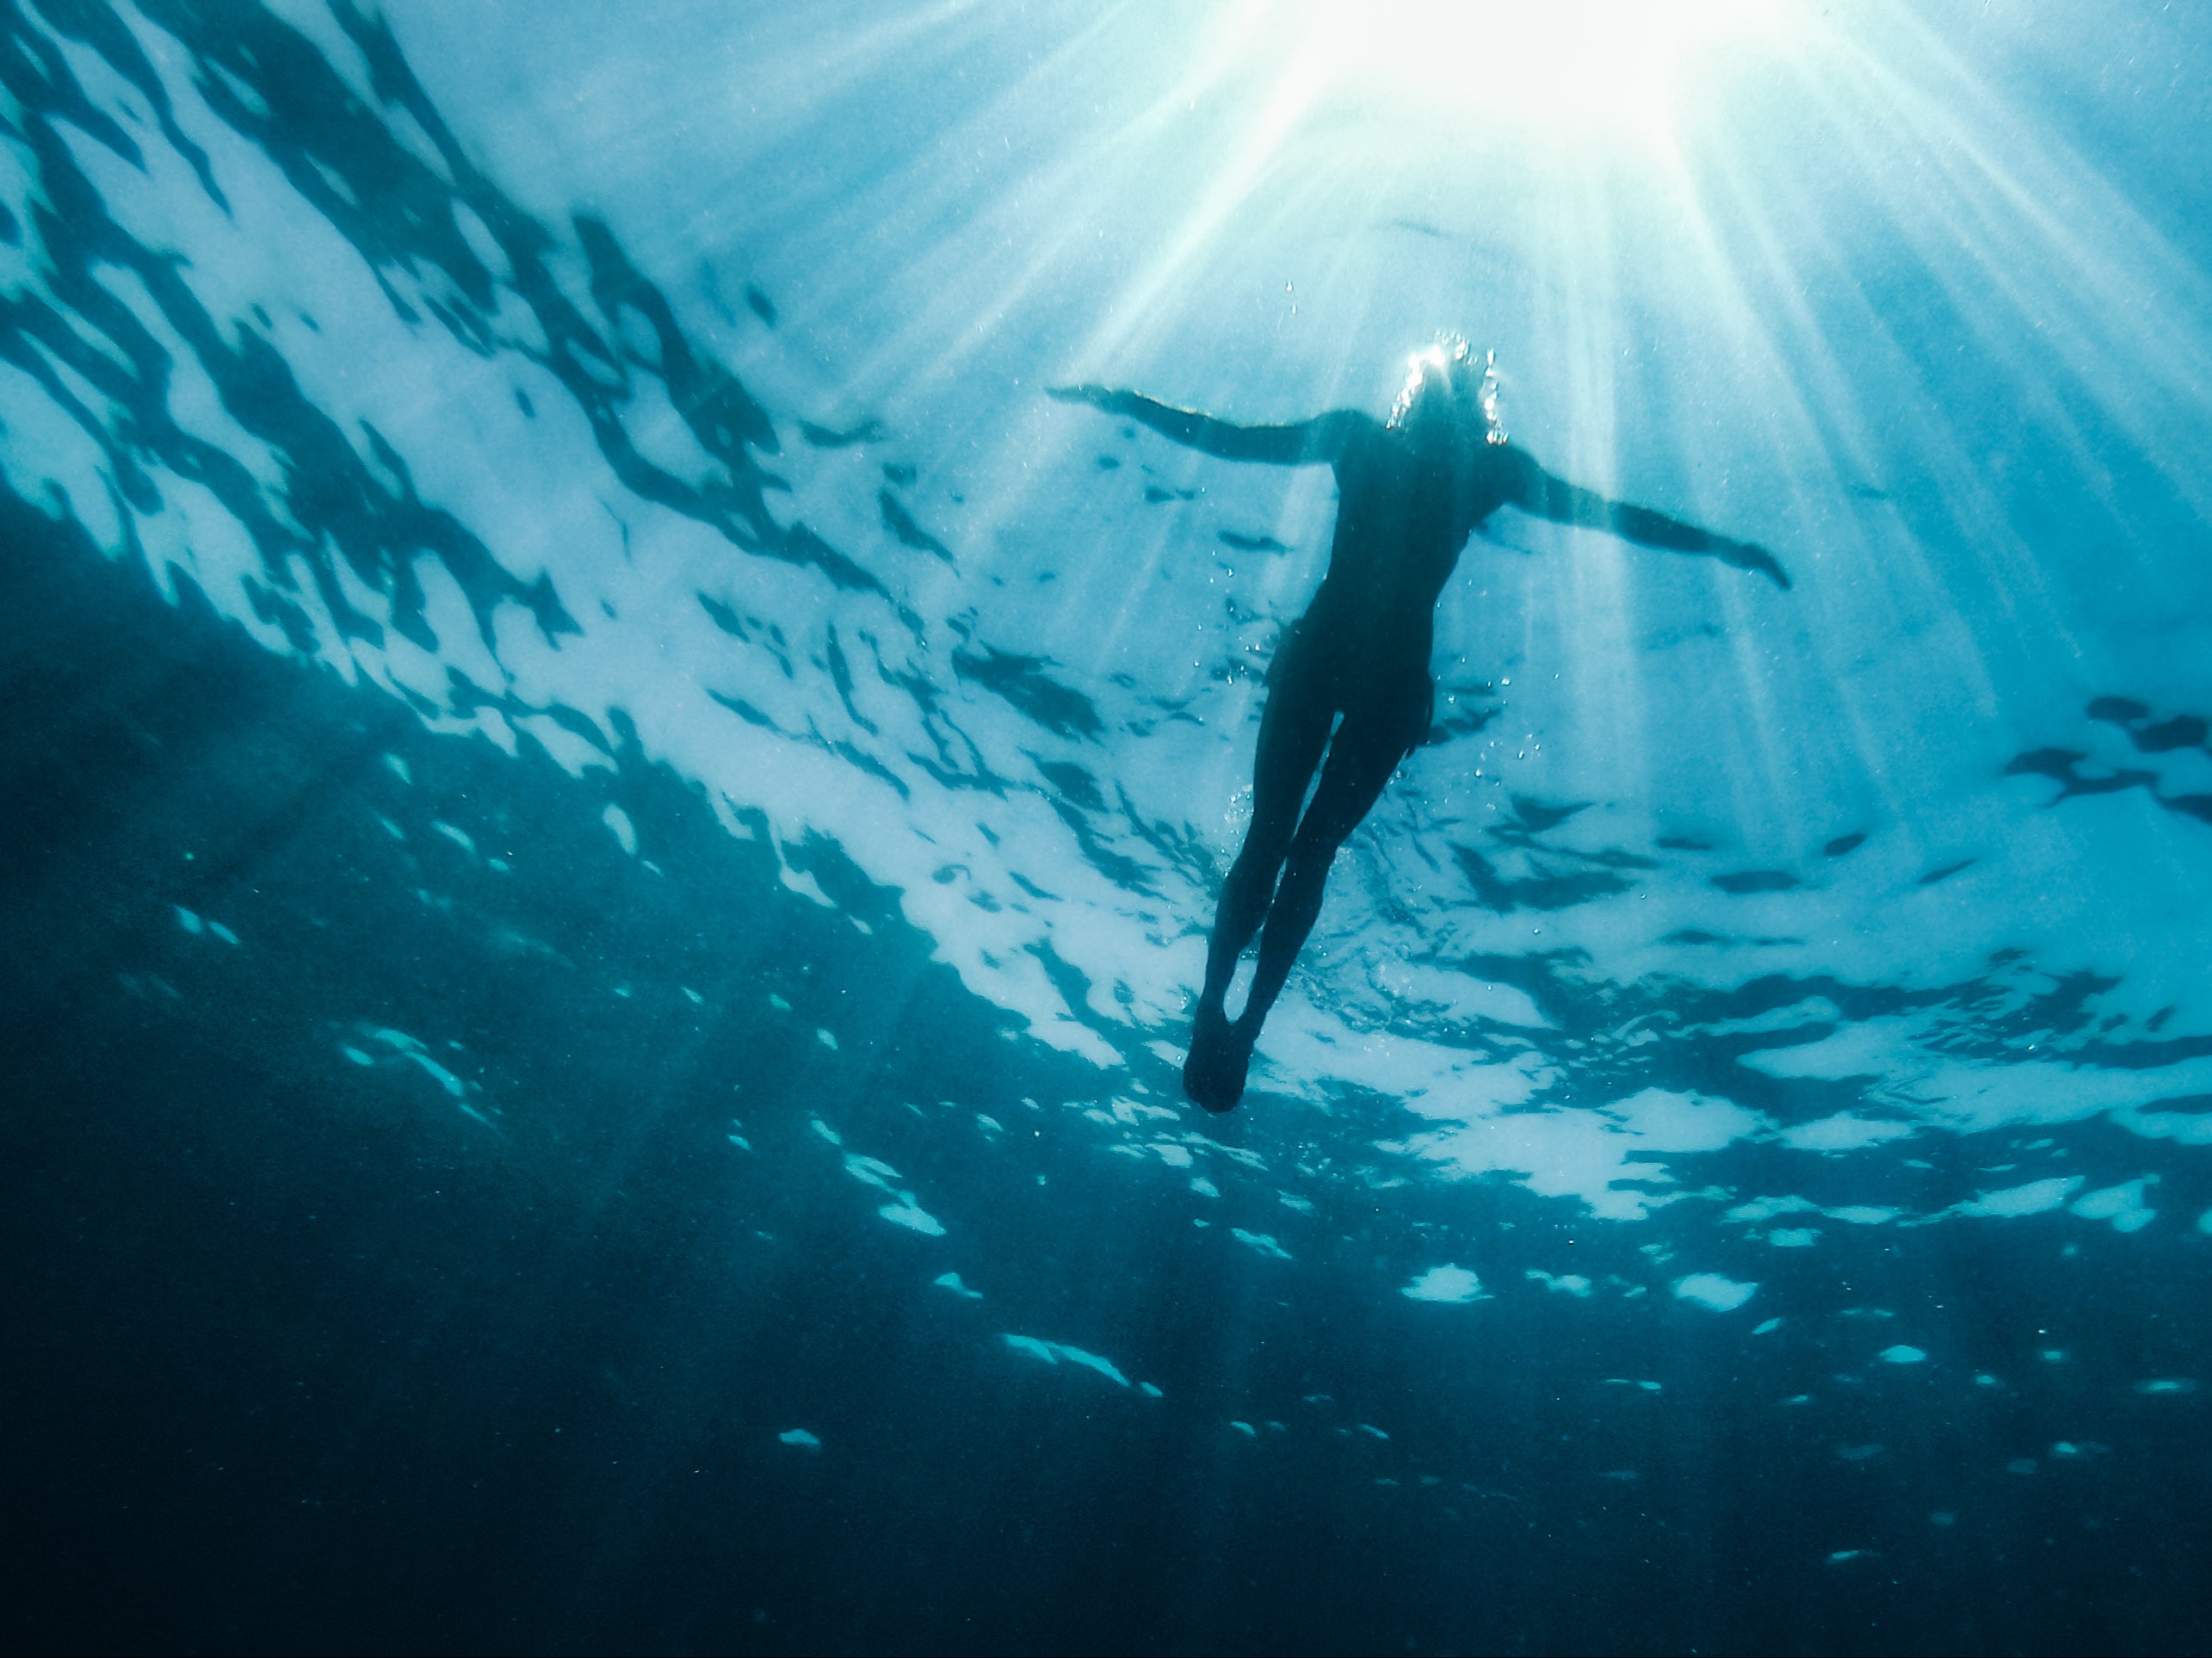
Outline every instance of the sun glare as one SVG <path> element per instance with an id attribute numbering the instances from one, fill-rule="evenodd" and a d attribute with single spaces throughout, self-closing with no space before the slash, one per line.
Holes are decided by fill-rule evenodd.
<path id="1" fill-rule="evenodd" d="M 1301 0 L 1276 11 L 1276 26 L 1299 29 L 1309 72 L 1344 93 L 1390 104 L 1418 116 L 1466 121 L 1506 137 L 1517 134 L 1550 141 L 1664 137 L 1686 88 L 1717 50 L 1772 33 L 1780 22 L 1785 0 Z"/>

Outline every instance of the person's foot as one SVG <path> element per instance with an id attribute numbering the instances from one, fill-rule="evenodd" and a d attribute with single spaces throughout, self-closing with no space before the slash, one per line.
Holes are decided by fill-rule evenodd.
<path id="1" fill-rule="evenodd" d="M 1183 1085 L 1187 1097 L 1209 1111 L 1226 1112 L 1236 1107 L 1245 1087 L 1252 1043 L 1243 1038 L 1219 1008 L 1202 1005 L 1195 1020 L 1189 1050 L 1183 1070 Z"/>

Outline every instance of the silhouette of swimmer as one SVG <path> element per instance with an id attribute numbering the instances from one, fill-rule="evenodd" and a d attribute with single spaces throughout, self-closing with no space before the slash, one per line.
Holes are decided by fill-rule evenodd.
<path id="1" fill-rule="evenodd" d="M 1387 423 L 1344 410 L 1293 425 L 1240 426 L 1128 392 L 1084 385 L 1049 393 L 1141 422 L 1175 442 L 1221 459 L 1333 467 L 1339 504 L 1327 572 L 1307 613 L 1288 630 L 1270 667 L 1257 745 L 1251 822 L 1220 895 L 1183 1080 L 1189 1098 L 1212 1111 L 1228 1111 L 1241 1098 L 1256 1038 L 1318 916 L 1332 860 L 1407 754 L 1426 739 L 1434 690 L 1430 670 L 1435 604 L 1473 530 L 1504 505 L 1561 523 L 1603 529 L 1638 545 L 1716 558 L 1789 586 L 1789 576 L 1767 552 L 1638 506 L 1614 502 L 1553 476 L 1506 437 L 1497 419 L 1494 374 L 1459 341 L 1447 340 L 1417 358 Z M 1245 950 L 1260 936 L 1256 970 L 1240 1015 L 1230 1021 L 1224 999 Z"/>

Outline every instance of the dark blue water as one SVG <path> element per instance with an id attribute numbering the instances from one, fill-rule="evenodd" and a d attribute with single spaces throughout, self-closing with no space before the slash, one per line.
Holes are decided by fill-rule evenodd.
<path id="1" fill-rule="evenodd" d="M 0 995 L 7 1649 L 2201 1650 L 2210 1640 L 2212 704 L 2203 28 L 2155 8 L 637 8 L 0 0 Z M 1387 406 L 1409 353 L 1448 329 L 1495 349 L 1512 438 L 1564 475 L 1772 547 L 1794 586 L 1501 512 L 1477 535 L 1437 612 L 1436 726 L 1351 841 L 1233 1116 L 1186 1105 L 1177 1077 L 1214 897 L 1245 826 L 1264 671 L 1319 578 L 1335 505 L 1327 471 L 1233 466 L 1041 392 L 1093 380 L 1255 422 Z"/>

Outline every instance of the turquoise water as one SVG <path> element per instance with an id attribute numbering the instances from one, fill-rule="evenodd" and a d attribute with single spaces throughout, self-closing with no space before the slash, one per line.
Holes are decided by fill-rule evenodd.
<path id="1" fill-rule="evenodd" d="M 2212 1258 L 2211 789 L 2203 28 L 2172 9 L 1724 4 L 1568 8 L 470 6 L 14 0 L 0 10 L 0 653 L 7 812 L 10 1482 L 37 1535 L 9 1568 L 11 1647 L 918 1649 L 2197 1649 L 2205 1643 L 2206 1269 Z M 1044 389 L 1097 381 L 1252 424 L 1388 408 L 1412 354 L 1449 331 L 1495 353 L 1504 426 L 1557 473 L 1772 548 L 1793 585 L 1501 510 L 1476 533 L 1437 610 L 1435 724 L 1336 860 L 1322 915 L 1228 1117 L 1188 1105 L 1178 1080 L 1214 899 L 1245 829 L 1266 668 L 1320 579 L 1336 506 L 1330 472 L 1214 460 Z"/>

